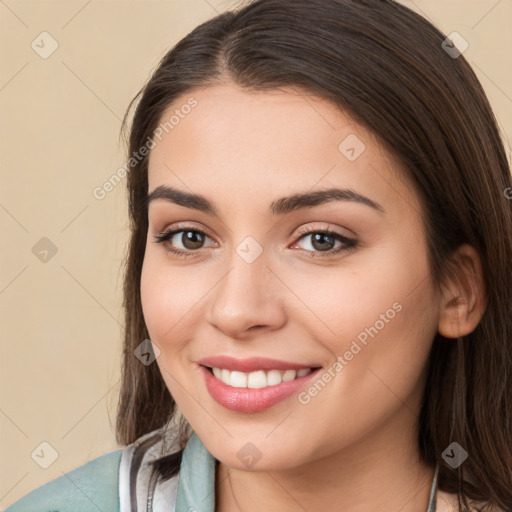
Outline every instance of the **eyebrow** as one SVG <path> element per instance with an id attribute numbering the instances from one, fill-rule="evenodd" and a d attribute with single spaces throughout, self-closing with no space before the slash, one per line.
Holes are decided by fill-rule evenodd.
<path id="1" fill-rule="evenodd" d="M 350 189 L 331 188 L 329 189 L 295 194 L 275 200 L 270 204 L 269 210 L 272 215 L 282 215 L 297 210 L 309 208 L 334 201 L 341 201 L 354 202 L 362 204 L 372 208 L 380 214 L 386 213 L 384 208 L 378 203 Z M 164 199 L 178 205 L 208 213 L 218 217 L 219 213 L 216 207 L 207 199 L 203 196 L 197 194 L 185 192 L 171 187 L 160 185 L 147 195 L 147 207 L 151 201 L 158 199 Z"/>

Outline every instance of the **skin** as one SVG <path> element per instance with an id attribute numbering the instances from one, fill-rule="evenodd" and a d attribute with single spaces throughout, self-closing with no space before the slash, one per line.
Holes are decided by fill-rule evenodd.
<path id="1" fill-rule="evenodd" d="M 483 314 L 485 299 L 478 281 L 479 259 L 470 246 L 461 247 L 461 263 L 477 271 L 463 289 L 452 283 L 443 291 L 435 289 L 428 269 L 427 248 L 419 200 L 405 172 L 368 131 L 329 102 L 293 87 L 256 93 L 227 84 L 189 91 L 170 105 L 162 120 L 193 96 L 199 104 L 156 144 L 150 155 L 148 179 L 150 193 L 160 184 L 203 195 L 217 206 L 219 218 L 160 198 L 150 203 L 148 237 L 141 279 L 143 311 L 150 336 L 161 352 L 157 362 L 167 386 L 181 410 L 210 453 L 220 461 L 216 477 L 216 510 L 221 512 L 341 510 L 356 512 L 382 510 L 425 512 L 434 470 L 420 461 L 417 443 L 418 416 L 425 379 L 425 366 L 433 338 L 438 331 L 451 338 L 472 331 Z M 207 390 L 197 363 L 202 358 L 219 354 L 242 358 L 260 356 L 327 368 L 350 348 L 352 341 L 398 301 L 402 308 L 307 405 L 300 404 L 296 394 L 260 413 L 244 413 L 228 410 L 214 401 Z M 333 187 L 352 189 L 382 205 L 384 214 L 357 202 L 335 201 L 278 216 L 271 215 L 267 208 L 277 197 Z M 296 233 L 303 226 L 316 233 L 327 227 L 357 241 L 357 247 L 323 257 L 321 245 L 314 245 L 312 236 Z M 206 231 L 202 246 L 184 245 L 181 232 L 167 244 L 192 253 L 188 258 L 176 257 L 153 237 L 179 223 L 181 229 Z M 355 134 L 367 148 L 352 162 L 337 147 L 349 134 Z M 264 252 L 249 264 L 235 250 L 248 235 L 255 239 Z M 261 453 L 261 459 L 250 469 L 236 455 L 250 441 Z M 344 244 L 330 240 L 324 251 Z"/>

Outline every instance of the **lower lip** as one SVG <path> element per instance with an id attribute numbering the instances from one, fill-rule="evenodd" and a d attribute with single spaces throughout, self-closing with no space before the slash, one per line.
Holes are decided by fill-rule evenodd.
<path id="1" fill-rule="evenodd" d="M 200 366 L 201 370 L 203 374 L 207 388 L 213 399 L 226 408 L 234 411 L 243 412 L 260 412 L 267 409 L 290 396 L 299 390 L 304 384 L 308 380 L 314 376 L 320 369 L 315 370 L 306 375 L 297 379 L 272 386 L 257 389 L 247 388 L 238 388 L 227 385 L 218 379 L 203 366 Z"/>

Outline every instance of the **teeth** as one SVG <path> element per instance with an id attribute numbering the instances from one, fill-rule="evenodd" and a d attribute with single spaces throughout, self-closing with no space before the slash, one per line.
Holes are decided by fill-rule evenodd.
<path id="1" fill-rule="evenodd" d="M 247 387 L 248 376 L 245 373 L 237 371 L 231 371 L 230 374 L 230 385 L 233 387 Z"/>
<path id="2" fill-rule="evenodd" d="M 230 371 L 226 369 L 212 368 L 214 376 L 226 384 L 233 387 L 257 389 L 280 384 L 283 382 L 288 382 L 304 376 L 310 373 L 313 370 L 310 368 L 298 370 L 284 370 L 286 371 L 274 370 L 266 371 L 260 370 L 248 373 L 237 371 Z"/>
<path id="3" fill-rule="evenodd" d="M 282 379 L 281 372 L 277 370 L 270 370 L 267 374 L 267 385 L 270 386 L 276 385 L 281 383 Z"/>
<path id="4" fill-rule="evenodd" d="M 287 382 L 295 379 L 296 377 L 297 372 L 294 370 L 286 370 L 282 378 L 284 382 Z"/>
<path id="5" fill-rule="evenodd" d="M 260 371 L 252 372 L 248 374 L 247 383 L 247 387 L 255 389 L 262 388 L 267 386 L 267 377 L 264 371 Z"/>

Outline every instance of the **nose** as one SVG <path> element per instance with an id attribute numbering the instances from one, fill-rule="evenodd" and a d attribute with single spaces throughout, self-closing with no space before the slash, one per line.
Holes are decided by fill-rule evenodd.
<path id="1" fill-rule="evenodd" d="M 286 321 L 283 291 L 285 287 L 268 266 L 269 262 L 264 252 L 252 262 L 248 262 L 234 250 L 228 270 L 212 291 L 209 312 L 209 322 L 215 327 L 231 338 L 244 339 L 253 335 L 256 330 L 259 334 L 264 330 L 274 330 L 280 328 Z"/>

